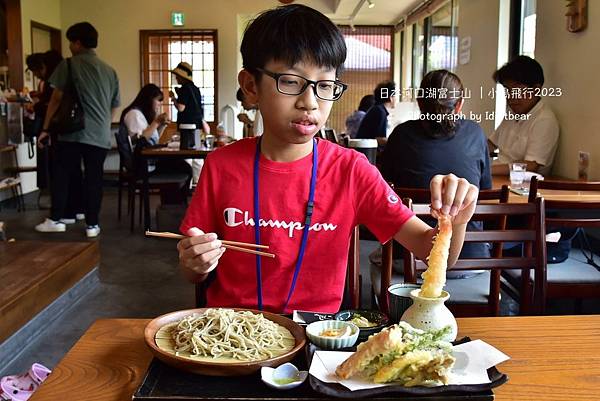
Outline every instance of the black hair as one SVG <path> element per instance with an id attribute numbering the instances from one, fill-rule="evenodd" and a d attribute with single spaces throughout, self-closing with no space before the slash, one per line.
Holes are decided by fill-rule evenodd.
<path id="1" fill-rule="evenodd" d="M 393 95 L 395 95 L 396 85 L 394 81 L 388 80 L 390 81 L 384 81 L 379 83 L 376 87 L 373 93 L 374 97 L 375 104 L 382 104 L 388 102 Z"/>
<path id="2" fill-rule="evenodd" d="M 238 88 L 237 92 L 236 93 L 236 98 L 239 102 L 243 102 L 244 100 L 244 96 L 243 92 L 241 88 Z"/>
<path id="3" fill-rule="evenodd" d="M 162 101 L 164 96 L 162 90 L 154 84 L 148 84 L 143 86 L 131 104 L 124 109 L 121 115 L 121 122 L 122 122 L 126 114 L 131 110 L 135 108 L 140 110 L 149 124 L 156 118 L 156 112 L 153 107 L 153 102 L 154 98 L 160 97 L 160 101 Z"/>
<path id="4" fill-rule="evenodd" d="M 509 80 L 526 85 L 531 88 L 538 85 L 541 86 L 544 84 L 544 75 L 542 66 L 535 60 L 527 56 L 520 55 L 504 65 L 493 74 L 494 81 L 504 85 Z"/>
<path id="5" fill-rule="evenodd" d="M 366 112 L 367 111 L 375 104 L 375 100 L 374 95 L 370 94 L 369 95 L 365 95 L 361 100 L 359 105 L 358 110 Z"/>
<path id="6" fill-rule="evenodd" d="M 49 50 L 42 54 L 42 60 L 45 67 L 45 73 L 44 80 L 48 80 L 58 65 L 63 59 L 61 53 L 56 50 Z"/>
<path id="7" fill-rule="evenodd" d="M 246 28 L 240 48 L 243 60 L 243 67 L 259 78 L 257 68 L 263 68 L 267 62 L 274 60 L 284 62 L 292 66 L 303 60 L 309 61 L 321 67 L 334 68 L 337 75 L 341 74 L 346 55 L 346 47 L 343 35 L 337 27 L 326 17 L 321 13 L 309 7 L 298 4 L 292 4 L 271 9 L 263 12 L 254 19 Z"/>
<path id="8" fill-rule="evenodd" d="M 434 70 L 426 74 L 421 83 L 420 89 L 421 97 L 417 98 L 422 117 L 422 123 L 425 129 L 425 134 L 434 138 L 452 137 L 455 133 L 458 122 L 458 115 L 454 113 L 455 107 L 461 100 L 463 96 L 464 87 L 459 77 L 451 72 L 446 70 Z"/>
<path id="9" fill-rule="evenodd" d="M 35 53 L 28 55 L 26 58 L 26 63 L 27 67 L 30 71 L 34 71 L 39 70 L 43 67 L 44 64 L 43 59 L 43 54 L 41 53 Z"/>
<path id="10" fill-rule="evenodd" d="M 69 27 L 66 33 L 66 38 L 71 42 L 81 41 L 80 42 L 84 48 L 91 49 L 96 48 L 98 43 L 98 33 L 94 26 L 88 22 L 81 22 L 73 25 Z"/>

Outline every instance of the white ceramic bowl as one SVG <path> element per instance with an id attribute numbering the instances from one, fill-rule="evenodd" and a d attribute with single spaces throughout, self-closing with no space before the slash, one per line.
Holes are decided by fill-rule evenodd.
<path id="1" fill-rule="evenodd" d="M 299 371 L 292 363 L 286 363 L 281 365 L 275 369 L 271 367 L 262 367 L 261 372 L 261 380 L 270 387 L 280 390 L 286 390 L 294 388 L 302 384 L 308 376 L 308 371 Z"/>
<path id="2" fill-rule="evenodd" d="M 324 349 L 332 350 L 350 347 L 354 345 L 357 340 L 359 333 L 359 328 L 352 323 L 338 320 L 325 320 L 311 323 L 306 328 L 306 334 L 310 341 L 318 347 Z M 340 337 L 329 337 L 320 335 L 322 332 L 331 329 L 346 329 L 348 333 Z"/>

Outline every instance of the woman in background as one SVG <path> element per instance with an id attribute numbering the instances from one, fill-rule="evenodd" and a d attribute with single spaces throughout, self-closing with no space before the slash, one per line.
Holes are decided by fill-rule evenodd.
<path id="1" fill-rule="evenodd" d="M 463 104 L 462 95 L 464 88 L 458 76 L 446 70 L 436 70 L 428 73 L 423 79 L 421 85 L 421 93 L 436 93 L 434 97 L 424 97 L 417 99 L 421 115 L 420 119 L 408 121 L 397 126 L 389 137 L 383 153 L 381 170 L 384 178 L 398 187 L 419 188 L 429 188 L 430 179 L 437 174 L 452 174 L 464 178 L 480 189 L 490 189 L 492 185 L 490 165 L 486 137 L 482 129 L 476 122 L 464 119 L 461 111 Z M 489 257 L 489 248 L 487 243 L 464 243 L 460 258 L 482 258 Z M 450 271 L 447 278 L 460 278 L 473 275 L 473 271 L 455 272 Z M 467 226 L 467 230 L 482 231 L 482 222 L 470 221 Z M 451 96 L 456 93 L 461 95 Z"/>
<path id="2" fill-rule="evenodd" d="M 360 102 L 358 109 L 351 114 L 345 121 L 346 129 L 346 134 L 351 138 L 356 138 L 357 132 L 362 120 L 370 108 L 375 104 L 375 97 L 371 94 L 363 97 Z"/>
<path id="3" fill-rule="evenodd" d="M 123 110 L 120 121 L 120 133 L 126 131 L 127 135 L 132 138 L 132 142 L 139 144 L 144 141 L 151 146 L 158 144 L 159 139 L 167 124 L 167 114 L 160 112 L 163 99 L 163 93 L 159 87 L 153 84 L 147 84 L 140 91 L 132 103 Z M 161 204 L 183 204 L 187 203 L 187 196 L 192 176 L 192 169 L 190 165 L 183 160 L 161 160 L 156 163 L 152 174 L 171 174 L 175 173 L 185 174 L 187 177 L 183 186 L 173 191 L 161 191 Z"/>

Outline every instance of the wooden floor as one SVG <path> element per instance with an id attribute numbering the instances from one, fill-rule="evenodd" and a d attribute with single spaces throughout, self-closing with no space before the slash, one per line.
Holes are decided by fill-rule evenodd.
<path id="1" fill-rule="evenodd" d="M 99 265 L 100 252 L 98 242 L 54 242 L 32 241 L 0 242 L 0 344 L 4 341 L 63 293 L 73 286 L 90 271 Z"/>

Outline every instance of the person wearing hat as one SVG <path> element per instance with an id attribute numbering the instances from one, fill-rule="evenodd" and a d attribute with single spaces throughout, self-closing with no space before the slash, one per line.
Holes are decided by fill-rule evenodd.
<path id="1" fill-rule="evenodd" d="M 198 87 L 193 83 L 192 72 L 192 66 L 186 62 L 181 62 L 171 71 L 175 76 L 176 80 L 180 87 L 176 88 L 177 96 L 171 91 L 169 92 L 170 96 L 178 111 L 177 118 L 177 125 L 186 124 L 196 124 L 196 128 L 203 128 L 209 134 L 210 129 L 203 118 L 203 110 L 201 93 Z"/>

